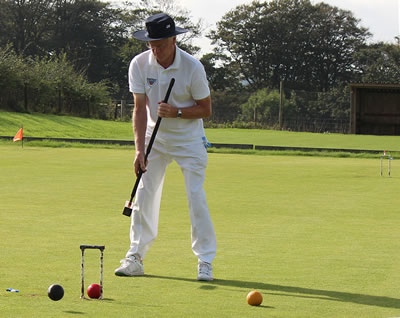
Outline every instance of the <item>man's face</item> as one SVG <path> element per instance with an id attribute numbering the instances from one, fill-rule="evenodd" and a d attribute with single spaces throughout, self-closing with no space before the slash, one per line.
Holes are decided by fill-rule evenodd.
<path id="1" fill-rule="evenodd" d="M 166 39 L 151 41 L 148 42 L 148 46 L 152 51 L 158 62 L 162 65 L 162 64 L 170 62 L 172 64 L 174 58 L 175 50 L 176 39 L 175 37 L 171 37 Z"/>

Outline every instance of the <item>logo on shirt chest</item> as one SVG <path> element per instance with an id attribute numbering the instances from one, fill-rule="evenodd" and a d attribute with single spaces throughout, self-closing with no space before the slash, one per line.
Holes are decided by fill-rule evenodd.
<path id="1" fill-rule="evenodd" d="M 147 78 L 147 82 L 150 87 L 152 87 L 157 81 L 157 79 L 153 78 Z"/>

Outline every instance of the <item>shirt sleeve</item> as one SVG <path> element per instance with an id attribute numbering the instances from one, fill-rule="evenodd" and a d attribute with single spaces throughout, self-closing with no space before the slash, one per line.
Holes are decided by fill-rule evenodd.
<path id="1" fill-rule="evenodd" d="M 209 88 L 205 70 L 202 64 L 199 62 L 193 74 L 192 79 L 191 91 L 193 99 L 196 100 L 200 100 L 205 98 L 209 96 L 210 94 L 210 90 Z"/>
<path id="2" fill-rule="evenodd" d="M 143 94 L 145 93 L 145 82 L 143 79 L 143 75 L 139 68 L 138 61 L 135 57 L 131 62 L 129 68 L 128 74 L 129 88 L 130 92 L 134 93 Z"/>

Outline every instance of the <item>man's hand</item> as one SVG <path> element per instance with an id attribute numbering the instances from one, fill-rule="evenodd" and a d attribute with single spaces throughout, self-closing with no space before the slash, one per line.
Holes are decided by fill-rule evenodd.
<path id="1" fill-rule="evenodd" d="M 140 170 L 144 173 L 148 170 L 146 168 L 147 166 L 147 162 L 145 162 L 145 157 L 144 153 L 140 152 L 136 152 L 134 163 L 134 168 L 136 176 L 137 177 L 138 177 Z"/>
<path id="2" fill-rule="evenodd" d="M 178 108 L 171 105 L 163 102 L 162 101 L 158 103 L 159 105 L 158 112 L 158 116 L 164 118 L 176 118 L 177 116 Z"/>
<path id="3" fill-rule="evenodd" d="M 191 106 L 182 107 L 182 117 L 180 118 L 187 119 L 197 119 L 210 117 L 212 112 L 211 97 L 209 96 L 205 98 L 200 100 L 195 100 L 195 104 Z M 158 112 L 158 116 L 162 118 L 177 118 L 178 111 L 178 107 L 176 107 L 161 101 L 157 104 L 159 104 Z"/>

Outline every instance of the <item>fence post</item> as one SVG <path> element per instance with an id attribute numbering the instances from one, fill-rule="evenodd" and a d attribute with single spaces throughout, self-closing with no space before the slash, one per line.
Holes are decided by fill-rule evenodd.
<path id="1" fill-rule="evenodd" d="M 124 117 L 124 113 L 126 108 L 126 100 L 121 100 L 121 119 L 122 121 Z"/>
<path id="2" fill-rule="evenodd" d="M 280 96 L 279 113 L 279 126 L 280 130 L 282 130 L 283 124 L 283 105 L 284 101 L 283 88 L 283 82 L 281 79 L 280 84 Z"/>
<path id="3" fill-rule="evenodd" d="M 24 82 L 24 107 L 25 111 L 28 111 L 28 83 L 26 82 Z"/>

